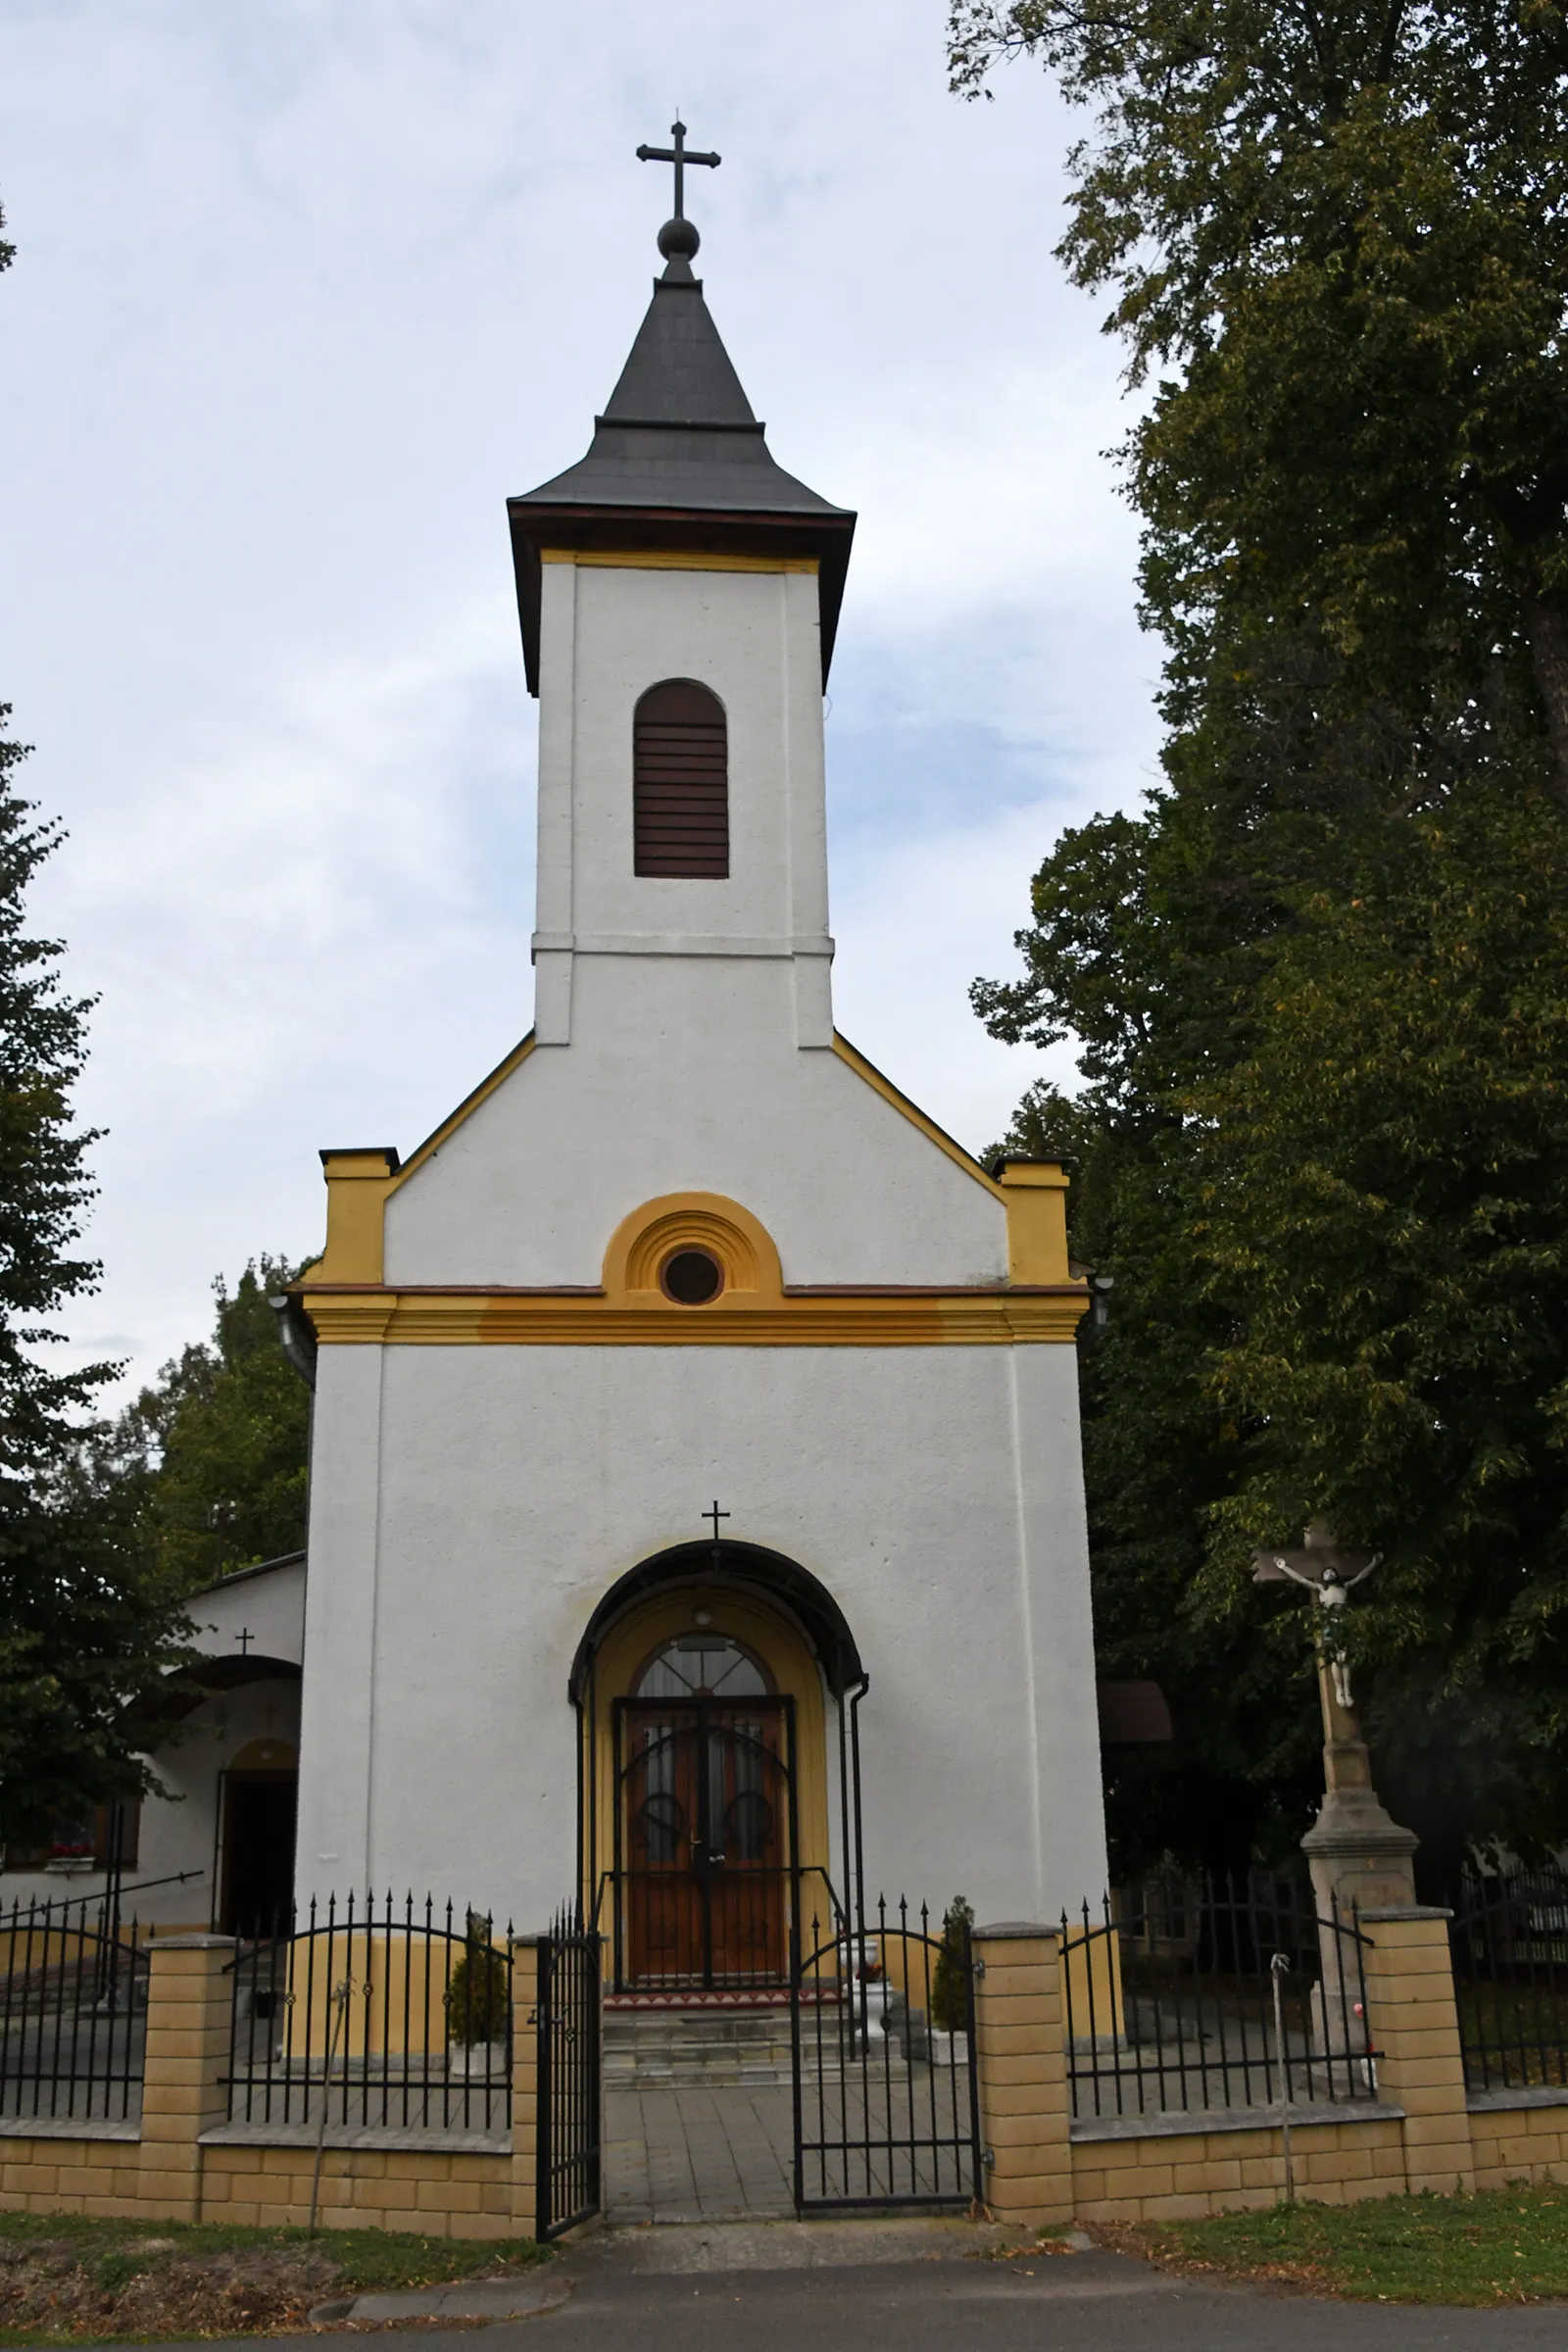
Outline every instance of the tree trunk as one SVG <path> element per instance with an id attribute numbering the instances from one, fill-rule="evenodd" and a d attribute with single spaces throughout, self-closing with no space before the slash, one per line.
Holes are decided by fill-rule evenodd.
<path id="1" fill-rule="evenodd" d="M 1556 788 L 1560 798 L 1568 802 L 1568 593 L 1556 588 L 1539 593 L 1531 606 L 1529 622 L 1535 676 L 1544 705 L 1549 736 L 1557 769 Z"/>

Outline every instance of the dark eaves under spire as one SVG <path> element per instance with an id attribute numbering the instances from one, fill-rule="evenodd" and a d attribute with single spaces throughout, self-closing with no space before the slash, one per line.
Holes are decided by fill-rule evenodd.
<path id="1" fill-rule="evenodd" d="M 660 231 L 659 244 L 666 264 L 630 353 L 582 461 L 538 488 L 509 502 L 529 688 L 537 693 L 540 548 L 659 548 L 815 557 L 819 569 L 823 674 L 826 678 L 856 516 L 819 496 L 776 465 L 690 267 L 700 241 L 695 226 L 677 215 Z"/>

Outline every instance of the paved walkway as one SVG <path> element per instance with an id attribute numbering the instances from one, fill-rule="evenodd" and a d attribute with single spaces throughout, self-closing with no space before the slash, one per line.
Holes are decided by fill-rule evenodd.
<path id="1" fill-rule="evenodd" d="M 611 2224 L 683 2220 L 773 2219 L 794 2214 L 792 2093 L 786 2086 L 613 2088 L 606 2092 L 605 2196 Z"/>
<path id="2" fill-rule="evenodd" d="M 993 2231 L 956 2225 L 809 2223 L 725 2230 L 662 2228 L 585 2238 L 561 2257 L 559 2282 L 572 2287 L 566 2299 L 536 2317 L 494 2322 L 482 2338 L 487 2352 L 931 2352 L 932 2345 L 961 2345 L 964 2352 L 1562 2352 L 1567 2315 L 1562 2304 L 1480 2311 L 1338 2302 L 1182 2278 L 1140 2261 L 1086 2249 L 1069 2255 L 988 2261 Z M 474 2352 L 474 2334 L 442 2328 L 438 2313 L 416 2319 L 418 2352 Z M 321 2352 L 322 2333 L 270 2340 L 268 2352 Z M 220 2352 L 211 2341 L 165 2352 Z M 230 2352 L 247 2352 L 255 2337 L 231 2344 Z"/>

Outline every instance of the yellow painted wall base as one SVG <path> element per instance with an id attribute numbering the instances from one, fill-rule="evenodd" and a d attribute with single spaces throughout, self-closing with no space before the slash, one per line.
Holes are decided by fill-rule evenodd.
<path id="1" fill-rule="evenodd" d="M 175 2219 L 263 2227 L 305 2226 L 309 2220 L 314 2148 L 222 2145 L 204 2147 L 194 2197 L 184 2172 L 165 2182 L 135 2141 L 49 2137 L 0 2139 L 0 2209 L 157 2221 Z M 531 2235 L 533 2216 L 513 2217 L 513 2158 L 505 2152 L 460 2153 L 329 2147 L 324 2156 L 319 2219 L 322 2228 L 375 2228 L 467 2240 Z"/>
<path id="2" fill-rule="evenodd" d="M 1280 2202 L 1283 2180 L 1283 2154 L 1279 2130 L 1219 2131 L 1074 2143 L 1072 2149 L 1073 2197 L 1077 2215 L 1083 2220 L 1137 2223 L 1181 2220 Z M 1405 2193 L 1405 2160 L 1399 2121 L 1391 2118 L 1297 2127 L 1293 2130 L 1293 2166 L 1298 2197 L 1334 2204 Z"/>

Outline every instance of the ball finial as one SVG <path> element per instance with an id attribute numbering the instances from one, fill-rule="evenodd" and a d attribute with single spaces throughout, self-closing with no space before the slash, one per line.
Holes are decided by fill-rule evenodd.
<path id="1" fill-rule="evenodd" d="M 695 224 L 683 218 L 677 217 L 666 220 L 658 233 L 658 248 L 666 261 L 679 257 L 689 261 L 698 252 L 701 240 Z"/>

